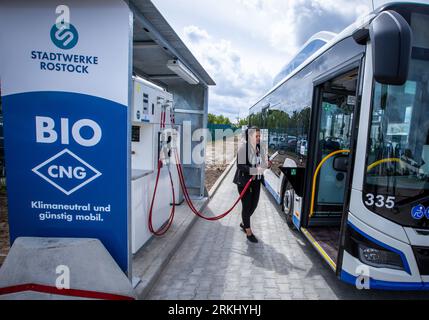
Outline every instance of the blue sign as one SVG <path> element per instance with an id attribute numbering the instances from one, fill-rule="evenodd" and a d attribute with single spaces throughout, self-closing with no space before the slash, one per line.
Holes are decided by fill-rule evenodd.
<path id="1" fill-rule="evenodd" d="M 425 216 L 428 220 L 429 218 L 429 207 L 427 207 L 425 212 Z"/>
<path id="2" fill-rule="evenodd" d="M 49 0 L 38 2 L 34 11 L 34 0 L 22 0 L 16 5 L 11 1 L 0 2 L 0 71 L 2 83 L 2 98 L 4 117 L 4 137 L 11 244 L 18 237 L 96 238 L 100 240 L 124 272 L 130 272 L 129 221 L 130 156 L 129 89 L 131 79 L 130 68 L 130 9 L 123 0 L 105 0 L 96 5 L 91 1 L 69 0 L 66 5 L 59 5 L 57 1 Z M 97 16 L 97 24 L 92 18 Z"/>
<path id="3" fill-rule="evenodd" d="M 8 182 L 9 217 L 11 241 L 20 236 L 78 237 L 98 238 L 121 263 L 121 267 L 126 271 L 127 265 L 127 150 L 127 108 L 111 101 L 89 96 L 71 93 L 47 92 L 38 92 L 12 95 L 4 97 L 5 141 Z"/>
<path id="4" fill-rule="evenodd" d="M 419 220 L 423 218 L 425 214 L 425 208 L 424 206 L 420 204 L 421 205 L 416 206 L 412 208 L 411 214 L 414 219 Z"/>

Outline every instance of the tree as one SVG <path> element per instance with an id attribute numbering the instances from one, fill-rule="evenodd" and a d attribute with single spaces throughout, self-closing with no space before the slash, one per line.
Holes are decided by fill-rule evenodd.
<path id="1" fill-rule="evenodd" d="M 208 116 L 208 123 L 215 124 L 221 124 L 228 125 L 232 125 L 232 124 L 229 118 L 222 115 L 217 116 L 213 114 L 209 113 Z"/>
<path id="2" fill-rule="evenodd" d="M 249 124 L 249 117 L 246 117 L 242 119 L 238 119 L 237 126 L 237 127 L 248 126 Z"/>
<path id="3" fill-rule="evenodd" d="M 209 113 L 208 116 L 208 123 L 215 124 L 216 124 L 216 116 L 213 114 Z"/>

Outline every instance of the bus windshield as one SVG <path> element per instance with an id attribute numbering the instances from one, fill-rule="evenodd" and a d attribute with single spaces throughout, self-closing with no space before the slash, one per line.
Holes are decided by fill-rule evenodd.
<path id="1" fill-rule="evenodd" d="M 387 215 L 394 220 L 399 220 L 405 225 L 414 225 L 419 220 L 419 227 L 429 227 L 426 225 L 429 220 L 413 217 L 410 213 L 405 217 L 398 218 L 398 210 L 411 212 L 415 206 L 425 204 L 429 195 L 429 15 L 413 13 L 411 17 L 410 25 L 413 31 L 413 46 L 408 81 L 402 86 L 383 85 L 375 82 L 374 88 L 371 125 L 368 144 L 367 169 L 364 189 L 365 203 L 371 210 Z M 375 200 L 379 196 L 385 196 L 384 200 Z M 390 202 L 384 201 L 390 197 Z"/>

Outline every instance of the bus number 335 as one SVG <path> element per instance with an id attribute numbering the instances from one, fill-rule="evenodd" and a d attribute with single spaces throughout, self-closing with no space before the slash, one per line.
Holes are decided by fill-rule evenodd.
<path id="1" fill-rule="evenodd" d="M 365 203 L 367 206 L 371 206 L 375 205 L 376 207 L 380 208 L 384 207 L 388 209 L 392 209 L 395 205 L 395 197 L 391 196 L 376 195 L 369 193 L 370 194 L 366 194 L 366 199 Z"/>

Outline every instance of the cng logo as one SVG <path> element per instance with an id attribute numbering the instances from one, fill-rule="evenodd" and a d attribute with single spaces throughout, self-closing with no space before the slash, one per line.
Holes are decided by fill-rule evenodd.
<path id="1" fill-rule="evenodd" d="M 73 153 L 67 149 L 64 150 L 32 169 L 33 172 L 62 192 L 69 195 L 80 189 L 97 178 L 102 175 L 100 172 Z"/>
<path id="2" fill-rule="evenodd" d="M 56 12 L 59 16 L 57 17 L 56 22 L 51 29 L 50 34 L 51 39 L 54 44 L 59 48 L 65 50 L 71 49 L 77 45 L 79 37 L 77 29 L 70 23 L 70 10 L 68 6 L 64 5 L 61 5 L 56 8 Z"/>

